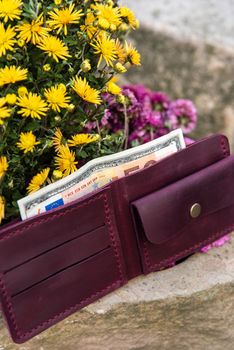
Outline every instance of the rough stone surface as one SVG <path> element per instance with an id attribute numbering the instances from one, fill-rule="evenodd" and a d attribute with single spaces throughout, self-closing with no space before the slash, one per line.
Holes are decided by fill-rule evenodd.
<path id="1" fill-rule="evenodd" d="M 204 41 L 228 47 L 234 47 L 234 35 L 233 37 L 234 27 L 233 15 L 234 11 L 234 2 L 231 0 L 198 0 L 194 1 L 188 0 L 166 0 L 162 1 L 144 0 L 121 0 L 122 3 L 132 8 L 137 15 L 141 23 L 157 30 L 162 30 L 172 34 L 182 39 Z"/>
<path id="2" fill-rule="evenodd" d="M 232 241 L 221 248 L 214 249 L 207 254 L 196 254 L 172 268 L 135 279 L 125 286 L 56 325 L 23 345 L 13 344 L 0 318 L 0 350 L 103 350 L 172 350 L 233 350 L 234 334 L 234 238 Z M 142 23 L 142 28 L 132 36 L 142 55 L 142 67 L 128 72 L 127 81 L 134 83 L 144 83 L 151 88 L 165 91 L 173 98 L 191 98 L 198 108 L 199 120 L 197 131 L 191 136 L 202 137 L 212 132 L 223 131 L 228 135 L 234 150 L 234 81 L 233 77 L 234 67 L 234 24 L 233 20 L 234 4 L 233 0 L 198 0 L 194 1 L 182 0 L 152 1 L 146 0 L 121 0 L 134 9 Z"/>
<path id="3" fill-rule="evenodd" d="M 135 279 L 123 287 L 65 320 L 23 345 L 14 345 L 10 339 L 1 321 L 0 322 L 0 350 L 72 350 L 76 349 L 87 350 L 152 350 L 156 349 L 169 350 L 222 350 L 233 350 L 234 334 L 234 238 L 222 248 L 215 248 L 207 254 L 198 253 L 172 268 Z"/>
<path id="4" fill-rule="evenodd" d="M 172 98 L 187 98 L 193 100 L 198 110 L 198 123 L 196 131 L 192 136 L 196 138 L 204 137 L 211 133 L 218 132 L 224 132 L 229 138 L 233 150 L 234 148 L 234 81 L 233 77 L 234 69 L 234 51 L 226 51 L 217 47 L 203 43 L 197 44 L 179 40 L 160 32 L 156 32 L 146 28 L 142 28 L 131 36 L 142 55 L 142 66 L 128 71 L 127 78 L 128 82 L 137 84 L 140 82 L 153 89 L 165 91 Z"/>

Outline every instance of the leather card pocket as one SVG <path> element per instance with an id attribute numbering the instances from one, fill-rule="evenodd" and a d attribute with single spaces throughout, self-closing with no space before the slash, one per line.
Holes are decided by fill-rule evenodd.
<path id="1" fill-rule="evenodd" d="M 13 229 L 8 228 L 0 236 L 0 270 L 1 274 L 0 285 L 2 308 L 14 341 L 20 343 L 25 341 L 72 313 L 120 286 L 125 282 L 122 254 L 113 211 L 110 188 L 106 188 L 89 198 L 71 204 L 51 212 L 18 224 Z"/>

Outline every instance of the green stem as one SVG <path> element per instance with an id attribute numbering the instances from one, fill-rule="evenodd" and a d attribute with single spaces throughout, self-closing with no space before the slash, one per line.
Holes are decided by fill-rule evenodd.
<path id="1" fill-rule="evenodd" d="M 124 133 L 123 144 L 125 151 L 128 147 L 129 131 L 129 120 L 127 112 L 127 107 L 125 103 L 124 105 Z"/>

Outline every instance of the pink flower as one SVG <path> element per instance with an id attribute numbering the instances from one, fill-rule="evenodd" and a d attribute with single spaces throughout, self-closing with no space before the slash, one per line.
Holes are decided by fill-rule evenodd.
<path id="1" fill-rule="evenodd" d="M 185 134 L 186 134 L 190 132 L 195 128 L 197 120 L 197 112 L 195 107 L 193 103 L 189 100 L 180 99 L 170 103 L 168 110 L 168 116 L 173 130 L 180 127 Z"/>
<path id="2" fill-rule="evenodd" d="M 201 249 L 201 252 L 206 253 L 211 249 L 214 247 L 218 247 L 222 246 L 227 242 L 229 242 L 231 238 L 230 239 L 230 235 L 227 235 L 223 237 L 209 245 L 206 246 Z"/>

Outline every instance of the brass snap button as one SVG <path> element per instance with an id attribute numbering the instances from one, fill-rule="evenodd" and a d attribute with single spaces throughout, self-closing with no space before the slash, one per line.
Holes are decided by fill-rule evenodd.
<path id="1" fill-rule="evenodd" d="M 192 218 L 196 218 L 200 216 L 201 212 L 201 205 L 198 203 L 196 203 L 192 205 L 190 209 L 190 215 Z"/>

